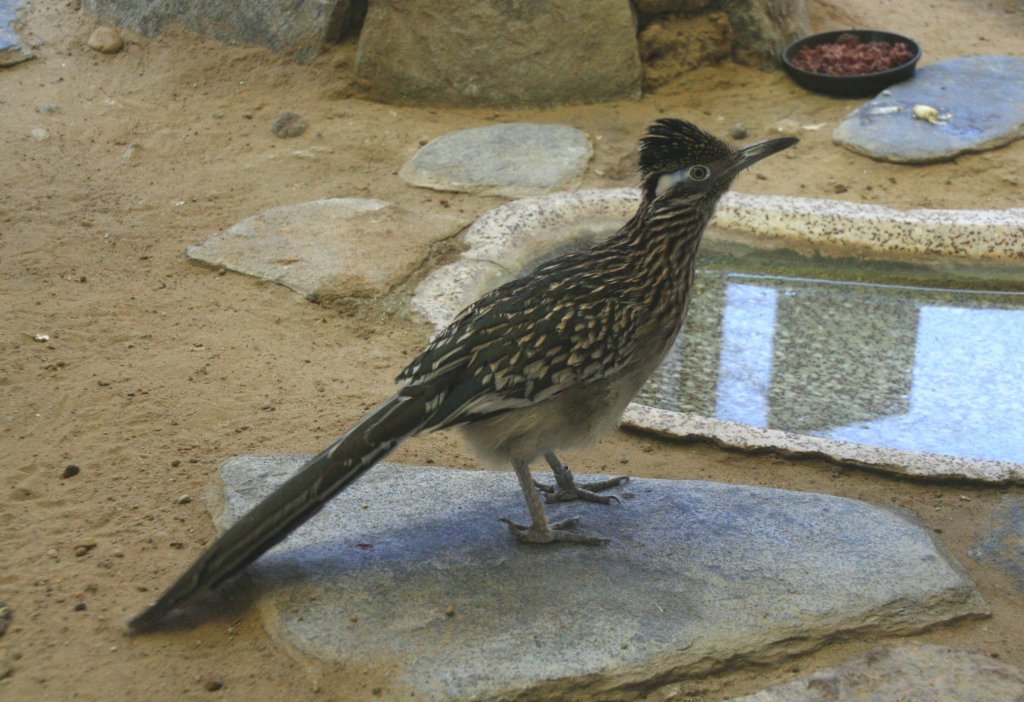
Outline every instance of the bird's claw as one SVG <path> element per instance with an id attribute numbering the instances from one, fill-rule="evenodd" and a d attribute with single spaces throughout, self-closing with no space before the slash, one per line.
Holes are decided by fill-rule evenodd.
<path id="1" fill-rule="evenodd" d="M 604 490 L 619 486 L 629 481 L 628 475 L 599 481 L 592 481 L 578 485 L 574 484 L 566 488 L 534 481 L 534 485 L 542 492 L 545 502 L 550 503 L 567 502 L 577 500 L 608 505 L 612 502 L 621 503 L 620 499 L 616 496 L 610 495 L 598 495 L 597 491 Z"/>
<path id="2" fill-rule="evenodd" d="M 517 540 L 528 543 L 540 543 L 569 542 L 596 545 L 608 543 L 609 539 L 585 532 L 577 532 L 569 531 L 570 528 L 576 526 L 580 520 L 578 516 L 551 523 L 546 530 L 532 525 L 524 525 L 513 522 L 506 518 L 500 518 L 500 521 L 506 524 L 510 531 Z"/>

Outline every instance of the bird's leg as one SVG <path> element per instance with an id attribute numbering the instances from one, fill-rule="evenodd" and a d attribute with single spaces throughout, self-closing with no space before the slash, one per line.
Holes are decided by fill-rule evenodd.
<path id="1" fill-rule="evenodd" d="M 527 504 L 532 523 L 528 526 L 515 523 L 506 518 L 501 519 L 518 540 L 531 543 L 549 543 L 559 541 L 589 544 L 601 544 L 609 540 L 592 534 L 566 531 L 571 527 L 579 523 L 579 517 L 573 517 L 553 523 L 549 523 L 544 505 L 534 484 L 527 463 L 519 460 L 513 460 L 513 465 Z"/>
<path id="2" fill-rule="evenodd" d="M 552 452 L 548 452 L 545 457 L 553 472 L 555 480 L 554 486 L 541 483 L 534 481 L 535 486 L 545 494 L 544 498 L 548 503 L 578 500 L 607 504 L 613 501 L 619 501 L 617 497 L 600 495 L 596 492 L 619 486 L 628 482 L 629 478 L 625 476 L 584 483 L 577 485 L 571 470 Z"/>

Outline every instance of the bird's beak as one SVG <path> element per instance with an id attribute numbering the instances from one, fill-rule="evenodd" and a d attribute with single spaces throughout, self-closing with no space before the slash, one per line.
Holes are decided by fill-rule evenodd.
<path id="1" fill-rule="evenodd" d="M 763 141 L 739 148 L 735 153 L 732 162 L 722 175 L 727 176 L 733 176 L 757 162 L 769 156 L 796 144 L 800 140 L 794 137 L 781 137 Z"/>

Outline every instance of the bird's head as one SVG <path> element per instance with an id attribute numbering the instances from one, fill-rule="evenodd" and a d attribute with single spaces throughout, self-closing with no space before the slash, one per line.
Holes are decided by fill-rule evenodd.
<path id="1" fill-rule="evenodd" d="M 677 119 L 665 118 L 656 121 L 641 140 L 639 165 L 645 202 L 657 205 L 714 204 L 729 187 L 737 174 L 757 161 L 797 143 L 798 139 L 791 137 L 775 138 L 735 149 L 689 122 Z"/>

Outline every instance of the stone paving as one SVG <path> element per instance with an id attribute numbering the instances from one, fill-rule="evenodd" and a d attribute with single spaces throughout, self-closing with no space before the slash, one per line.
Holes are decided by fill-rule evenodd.
<path id="1" fill-rule="evenodd" d="M 593 153 L 590 139 L 584 132 L 568 126 L 552 124 L 508 123 L 467 129 L 446 134 L 425 145 L 400 169 L 399 176 L 412 185 L 445 191 L 456 191 L 510 197 L 521 197 L 574 188 L 580 183 Z"/>
<path id="2" fill-rule="evenodd" d="M 186 255 L 195 260 L 282 284 L 311 300 L 324 300 L 385 295 L 406 280 L 423 263 L 431 243 L 457 234 L 469 222 L 452 215 L 415 213 L 381 200 L 357 198 L 334 198 L 272 208 L 244 220 L 196 245 L 188 247 Z"/>
<path id="3" fill-rule="evenodd" d="M 381 699 L 560 699 L 569 692 L 594 698 L 709 672 L 739 658 L 766 664 L 811 649 L 847 631 L 862 636 L 905 634 L 989 611 L 968 577 L 910 516 L 859 501 L 825 495 L 694 481 L 636 479 L 617 490 L 621 505 L 567 504 L 548 507 L 554 519 L 579 514 L 584 528 L 612 539 L 602 547 L 524 545 L 515 541 L 497 517 L 526 518 L 522 496 L 512 473 L 381 464 L 328 504 L 320 514 L 250 568 L 258 602 L 272 635 L 289 649 L 352 670 L 388 671 Z M 219 530 L 225 528 L 305 462 L 304 457 L 239 457 L 227 461 L 219 472 L 225 488 L 214 509 Z"/>
<path id="4" fill-rule="evenodd" d="M 1024 136 L 1024 58 L 1011 56 L 968 56 L 935 63 L 918 69 L 913 79 L 887 89 L 849 115 L 834 131 L 832 140 L 850 150 L 876 159 L 901 163 L 926 163 L 949 160 L 963 153 L 992 149 Z M 923 107 L 935 110 L 929 120 Z"/>

